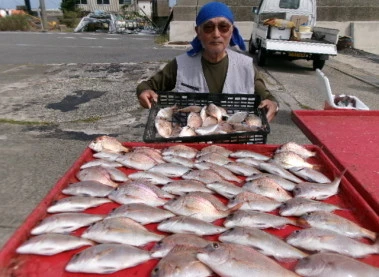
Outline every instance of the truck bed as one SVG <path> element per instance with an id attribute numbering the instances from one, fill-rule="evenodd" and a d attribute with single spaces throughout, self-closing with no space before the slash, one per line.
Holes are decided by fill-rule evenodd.
<path id="1" fill-rule="evenodd" d="M 324 54 L 333 55 L 337 55 L 337 49 L 335 44 L 322 40 L 314 40 L 310 39 L 298 41 L 276 40 L 272 39 L 268 39 L 264 41 L 263 47 L 264 47 L 269 51 L 297 52 L 301 53 Z"/>

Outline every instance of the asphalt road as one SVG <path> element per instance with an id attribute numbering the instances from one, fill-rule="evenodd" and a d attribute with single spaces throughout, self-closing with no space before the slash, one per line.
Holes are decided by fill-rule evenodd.
<path id="1" fill-rule="evenodd" d="M 165 62 L 184 51 L 183 47 L 157 45 L 153 36 L 139 35 L 77 34 L 55 33 L 11 33 L 3 32 L 0 38 L 0 177 L 0 247 L 4 244 L 43 198 L 47 194 L 81 154 L 92 139 L 103 134 L 117 137 L 121 141 L 141 141 L 147 117 L 148 111 L 139 107 L 135 94 L 136 84 L 158 70 Z M 291 120 L 292 110 L 307 109 L 322 110 L 324 104 L 325 96 L 318 85 L 315 73 L 311 68 L 311 62 L 303 61 L 290 62 L 272 58 L 262 71 L 268 86 L 279 100 L 281 109 L 276 119 L 270 124 L 271 130 L 267 140 L 267 144 L 280 144 L 290 141 L 295 141 L 301 144 L 310 144 L 309 140 Z M 373 69 L 379 66 L 364 59 L 341 55 L 327 62 L 323 71 L 329 77 L 334 94 L 343 93 L 357 96 L 372 109 L 378 109 L 378 77 Z"/>

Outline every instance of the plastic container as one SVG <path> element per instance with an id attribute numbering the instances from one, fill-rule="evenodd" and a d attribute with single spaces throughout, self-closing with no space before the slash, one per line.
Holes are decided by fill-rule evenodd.
<path id="1" fill-rule="evenodd" d="M 349 95 L 333 95 L 331 89 L 330 84 L 328 79 L 325 75 L 320 69 L 315 69 L 319 80 L 320 87 L 322 91 L 326 97 L 326 100 L 323 108 L 327 110 L 332 109 L 340 109 L 361 110 L 369 110 L 369 107 L 362 102 L 358 97 Z M 344 101 L 342 100 L 347 99 Z"/>
<path id="2" fill-rule="evenodd" d="M 31 237 L 30 230 L 42 220 L 48 216 L 47 209 L 55 200 L 66 197 L 61 191 L 70 184 L 78 181 L 75 175 L 80 170 L 80 166 L 86 162 L 93 160 L 93 151 L 87 147 L 77 160 L 67 172 L 55 185 L 12 236 L 0 252 L 0 276 L 25 276 L 62 277 L 98 277 L 100 274 L 76 273 L 65 272 L 65 267 L 72 257 L 84 249 L 84 247 L 50 256 L 30 255 L 22 255 L 15 252 L 18 246 Z M 359 194 L 347 179 L 343 177 L 338 194 L 322 201 L 343 207 L 343 210 L 334 212 L 365 227 L 375 232 L 379 232 L 379 218 L 367 203 L 365 199 Z M 309 159 L 311 163 L 319 166 L 330 179 L 340 172 L 318 146 L 306 145 L 308 149 L 316 153 L 316 157 Z M 134 267 L 105 275 L 111 277 L 131 276 L 140 277 L 151 276 L 151 272 L 160 259 L 154 259 Z M 271 157 L 279 145 L 225 145 L 219 144 L 232 151 L 243 150 L 251 150 Z M 87 209 L 85 213 L 102 214 L 107 214 L 121 205 L 116 203 L 107 203 L 95 208 Z M 283 228 L 279 229 L 270 228 L 265 231 L 284 239 L 299 227 L 287 225 Z M 125 147 L 150 147 L 160 149 L 176 144 L 167 144 L 163 143 L 151 144 L 124 142 Z M 369 255 L 359 261 L 379 267 L 379 255 Z M 296 261 L 278 262 L 288 269 L 293 270 Z M 157 231 L 157 224 L 148 224 L 144 226 L 151 231 L 167 235 L 169 234 Z M 128 175 L 136 171 L 125 167 L 118 168 Z M 208 144 L 186 144 L 200 150 Z M 85 227 L 71 233 L 78 237 L 87 228 Z M 218 235 L 203 237 L 211 241 L 218 241 Z M 150 243 L 142 248 L 148 251 L 153 247 L 154 243 Z M 216 194 L 222 202 L 226 203 L 228 199 Z M 223 218 L 213 223 L 217 225 L 223 225 Z M 271 213 L 278 215 L 278 210 Z M 238 176 L 243 180 L 243 176 Z"/>
<path id="3" fill-rule="evenodd" d="M 311 32 L 311 26 L 299 26 L 299 32 L 306 33 Z"/>
<path id="4" fill-rule="evenodd" d="M 157 104 L 151 108 L 149 114 L 143 137 L 144 142 L 203 142 L 226 143 L 238 143 L 265 144 L 270 130 L 269 124 L 265 112 L 258 107 L 261 101 L 259 95 L 241 94 L 221 94 L 199 93 L 187 93 L 161 92 L 160 91 Z M 239 111 L 246 111 L 260 117 L 262 121 L 262 128 L 257 131 L 229 133 L 225 134 L 209 135 L 185 137 L 176 137 L 164 138 L 159 135 L 155 127 L 155 119 L 157 114 L 160 109 L 176 105 L 180 108 L 196 105 L 201 107 L 213 103 L 218 106 L 225 108 L 229 115 Z M 178 124 L 183 127 L 187 125 L 187 121 L 188 113 L 184 113 L 178 112 L 173 118 L 173 123 Z"/>
<path id="5" fill-rule="evenodd" d="M 270 33 L 269 37 L 270 39 L 285 40 L 289 40 L 291 33 L 291 29 L 289 28 L 280 28 L 272 26 L 270 26 Z"/>
<path id="6" fill-rule="evenodd" d="M 307 39 L 311 39 L 313 34 L 313 32 L 303 32 L 299 31 L 301 32 L 297 32 L 298 38 L 301 40 Z"/>

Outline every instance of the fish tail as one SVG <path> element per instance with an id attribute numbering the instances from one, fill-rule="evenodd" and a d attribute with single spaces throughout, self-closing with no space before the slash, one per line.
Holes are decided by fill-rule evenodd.
<path id="1" fill-rule="evenodd" d="M 378 233 L 375 232 L 367 229 L 363 229 L 363 232 L 366 238 L 369 238 L 370 240 L 375 241 L 375 244 L 378 245 L 378 249 L 379 247 L 379 242 Z"/>

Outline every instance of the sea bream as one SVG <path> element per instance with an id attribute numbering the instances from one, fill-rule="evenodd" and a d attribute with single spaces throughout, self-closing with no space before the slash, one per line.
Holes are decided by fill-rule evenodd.
<path id="1" fill-rule="evenodd" d="M 285 169 L 289 169 L 293 167 L 302 167 L 315 168 L 315 165 L 312 164 L 308 162 L 302 157 L 294 152 L 286 151 L 287 152 L 283 152 L 275 153 L 272 160 L 279 164 Z"/>
<path id="2" fill-rule="evenodd" d="M 298 276 L 297 274 L 283 267 L 273 260 L 250 247 L 247 246 L 229 243 L 212 242 L 198 252 L 197 257 L 199 260 L 208 266 L 216 273 L 220 276 L 246 276 L 263 277 L 272 276 L 291 277 Z"/>
<path id="3" fill-rule="evenodd" d="M 191 168 L 180 164 L 174 163 L 161 163 L 163 164 L 158 164 L 147 170 L 148 172 L 159 173 L 171 178 L 180 177 L 191 170 Z"/>
<path id="4" fill-rule="evenodd" d="M 255 179 L 257 179 L 261 177 L 266 177 L 273 180 L 284 189 L 288 191 L 292 191 L 295 188 L 296 184 L 296 183 L 287 179 L 281 177 L 277 175 L 269 173 L 257 173 L 259 174 L 254 174 L 249 176 L 244 180 L 249 181 L 251 181 Z"/>
<path id="5" fill-rule="evenodd" d="M 200 157 L 207 154 L 213 153 L 217 153 L 225 157 L 227 157 L 234 152 L 222 146 L 213 144 L 203 148 L 197 153 L 197 157 Z"/>
<path id="6" fill-rule="evenodd" d="M 176 216 L 164 220 L 158 224 L 157 229 L 164 232 L 173 233 L 192 234 L 200 236 L 213 235 L 221 233 L 227 229 L 225 227 L 216 225 L 193 217 L 187 216 Z"/>
<path id="7" fill-rule="evenodd" d="M 367 238 L 373 241 L 377 240 L 377 233 L 365 228 L 354 222 L 348 219 L 333 213 L 322 211 L 315 211 L 303 214 L 298 221 L 300 225 L 306 226 L 310 226 L 339 233 L 339 234 L 353 238 Z"/>
<path id="8" fill-rule="evenodd" d="M 173 199 L 164 204 L 164 208 L 178 215 L 182 215 L 189 216 L 203 220 L 208 222 L 212 222 L 218 219 L 225 217 L 235 210 L 239 208 L 240 205 L 230 208 L 226 207 L 217 197 L 211 194 L 202 192 L 190 192 L 183 195 Z"/>
<path id="9" fill-rule="evenodd" d="M 129 245 L 108 243 L 104 244 L 101 244 L 90 247 L 74 255 L 70 260 L 64 269 L 68 272 L 93 273 L 100 274 L 109 274 L 141 264 L 151 259 L 149 252 Z"/>
<path id="10" fill-rule="evenodd" d="M 371 254 L 379 254 L 379 241 L 377 241 L 373 244 L 367 244 L 329 230 L 324 230 L 316 228 L 305 228 L 307 229 L 298 230 L 294 231 L 291 235 L 287 237 L 286 241 L 290 244 L 305 250 L 311 251 L 334 252 L 348 256 L 356 258 L 361 258 Z"/>
<path id="11" fill-rule="evenodd" d="M 29 254 L 44 255 L 48 256 L 57 254 L 62 252 L 67 251 L 94 244 L 94 242 L 83 238 L 65 234 L 51 233 L 47 233 L 36 236 L 30 238 L 19 246 L 16 250 L 17 253 L 22 254 Z"/>
<path id="12" fill-rule="evenodd" d="M 375 277 L 379 276 L 379 268 L 370 265 L 355 259 L 342 255 L 334 253 L 317 253 L 301 259 L 296 265 L 294 271 L 302 276 L 319 277 L 331 277 L 329 276 L 338 277 Z"/>
<path id="13" fill-rule="evenodd" d="M 127 147 L 123 146 L 121 142 L 119 142 L 116 138 L 104 135 L 96 138 L 93 141 L 92 140 L 88 146 L 91 149 L 97 152 L 102 152 L 121 153 L 125 153 L 130 151 L 131 150 Z"/>
<path id="14" fill-rule="evenodd" d="M 36 235 L 47 233 L 69 233 L 78 229 L 82 227 L 90 225 L 95 222 L 102 220 L 106 215 L 95 214 L 91 214 L 72 212 L 70 213 L 60 213 L 51 215 L 45 218 L 36 226 L 31 230 L 31 234 Z"/>
<path id="15" fill-rule="evenodd" d="M 165 219 L 175 216 L 174 214 L 167 210 L 155 207 L 142 203 L 133 203 L 131 204 L 125 204 L 120 206 L 116 208 L 107 215 L 106 218 L 127 217 L 143 225 L 160 222 Z"/>
<path id="16" fill-rule="evenodd" d="M 253 192 L 273 199 L 277 201 L 282 202 L 286 201 L 292 198 L 292 196 L 275 181 L 275 180 L 268 177 L 261 177 L 247 182 L 241 187 L 245 190 Z"/>
<path id="17" fill-rule="evenodd" d="M 108 171 L 104 168 L 100 166 L 93 166 L 95 167 L 84 168 L 86 169 L 81 169 L 76 175 L 76 176 L 79 180 L 80 181 L 96 181 L 104 184 L 105 185 L 109 186 L 114 188 L 118 186 L 118 183 L 114 182 L 111 177 L 111 176 Z"/>
<path id="18" fill-rule="evenodd" d="M 145 171 L 137 171 L 137 172 L 129 174 L 128 177 L 128 178 L 132 180 L 136 180 L 140 179 L 149 181 L 150 182 L 153 184 L 165 184 L 169 183 L 173 181 L 174 180 L 162 174 L 158 173 L 151 172 Z"/>
<path id="19" fill-rule="evenodd" d="M 167 277 L 186 276 L 190 276 L 203 277 L 212 276 L 213 272 L 211 269 L 197 259 L 196 255 L 199 248 L 198 246 L 191 246 L 177 245 L 164 257 L 163 257 L 153 269 L 151 273 L 151 277 Z"/>
<path id="20" fill-rule="evenodd" d="M 174 156 L 178 156 L 187 158 L 192 159 L 196 157 L 198 151 L 196 148 L 180 144 L 175 145 L 162 149 L 162 155 L 165 156 L 171 155 Z"/>
<path id="21" fill-rule="evenodd" d="M 161 240 L 165 236 L 150 231 L 141 224 L 129 218 L 123 217 L 119 217 L 115 218 L 110 218 L 97 222 L 92 225 L 82 233 L 81 237 L 87 239 L 95 241 L 101 243 L 117 243 L 126 244 L 134 246 L 142 246 L 148 243 Z"/>
<path id="22" fill-rule="evenodd" d="M 324 174 L 318 170 L 306 167 L 293 167 L 288 170 L 297 176 L 304 179 L 305 180 L 310 182 L 325 183 L 331 183 L 332 181 Z"/>
<path id="23" fill-rule="evenodd" d="M 231 153 L 230 154 L 229 156 L 233 158 L 252 158 L 261 161 L 267 161 L 271 159 L 272 158 L 268 156 L 251 150 L 246 150 L 238 150 Z"/>
<path id="24" fill-rule="evenodd" d="M 292 246 L 284 241 L 280 238 L 276 236 L 264 231 L 257 228 L 249 227 L 238 227 L 238 226 L 227 230 L 219 235 L 219 240 L 223 242 L 227 242 L 244 245 L 252 247 L 260 252 L 265 255 L 274 257 L 277 261 L 289 261 L 303 258 L 309 255 L 306 253 Z"/>
<path id="25" fill-rule="evenodd" d="M 187 193 L 188 192 L 196 192 L 200 191 L 202 192 L 213 193 L 212 189 L 207 188 L 204 183 L 196 180 L 190 180 L 192 179 L 188 180 L 176 180 L 170 183 L 164 185 L 161 189 L 164 191 L 174 195 L 183 195 Z"/>
<path id="26" fill-rule="evenodd" d="M 212 162 L 203 161 L 201 162 L 196 162 L 194 165 L 194 167 L 201 170 L 208 169 L 214 170 L 216 172 L 223 178 L 228 181 L 237 182 L 239 183 L 243 181 L 231 171 L 224 166 L 221 166 L 217 164 Z"/>
<path id="27" fill-rule="evenodd" d="M 229 199 L 234 197 L 238 194 L 242 192 L 243 190 L 242 188 L 232 183 L 228 182 L 214 182 L 206 184 L 206 187 L 219 194 Z"/>
<path id="28" fill-rule="evenodd" d="M 178 164 L 191 168 L 193 168 L 195 163 L 192 159 L 184 157 L 171 155 L 164 155 L 163 158 L 164 161 L 168 163 L 174 163 Z"/>
<path id="29" fill-rule="evenodd" d="M 287 170 L 280 165 L 272 161 L 267 161 L 269 162 L 264 162 L 260 163 L 258 168 L 269 173 L 277 175 L 283 178 L 291 181 L 296 183 L 300 183 L 304 181 L 303 180 L 299 178 L 292 173 Z"/>
<path id="30" fill-rule="evenodd" d="M 312 157 L 316 156 L 316 152 L 311 151 L 306 148 L 306 147 L 295 142 L 288 142 L 284 144 L 283 144 L 275 150 L 275 153 L 277 153 L 289 151 L 294 152 L 299 155 L 306 159 Z"/>
<path id="31" fill-rule="evenodd" d="M 248 210 L 239 210 L 227 216 L 223 224 L 225 227 L 229 228 L 237 226 L 244 227 L 254 227 L 262 229 L 270 228 L 274 228 L 279 229 L 283 228 L 287 225 L 299 226 L 295 219 L 288 218 L 275 215 L 268 213 L 256 211 Z"/>
<path id="32" fill-rule="evenodd" d="M 204 247 L 211 242 L 199 236 L 192 234 L 184 234 L 178 233 L 176 234 L 172 234 L 167 236 L 160 241 L 155 243 L 153 247 L 150 251 L 151 256 L 155 258 L 160 258 L 166 256 L 170 251 L 173 248 L 177 245 L 191 246 Z"/>
<path id="33" fill-rule="evenodd" d="M 116 161 L 129 168 L 140 170 L 147 170 L 153 167 L 159 163 L 150 156 L 144 153 L 138 152 L 131 152 L 124 155 L 118 156 L 120 157 L 116 159 Z"/>
<path id="34" fill-rule="evenodd" d="M 67 196 L 69 197 L 62 198 L 53 202 L 52 203 L 47 209 L 47 212 L 51 213 L 70 212 L 76 212 L 83 211 L 90 208 L 97 207 L 104 204 L 112 202 L 113 201 L 107 198 L 103 198 L 86 196 Z"/>
<path id="35" fill-rule="evenodd" d="M 208 183 L 217 182 L 221 182 L 225 181 L 220 175 L 213 170 L 209 169 L 204 169 L 206 170 L 192 170 L 182 176 L 182 178 L 187 180 L 191 179 L 203 182 L 207 184 Z"/>
<path id="36" fill-rule="evenodd" d="M 86 196 L 99 197 L 106 197 L 114 188 L 111 187 L 99 182 L 95 181 L 81 181 L 79 182 L 73 183 L 68 185 L 67 187 L 62 189 L 62 193 L 63 193 L 67 195 Z"/>
<path id="37" fill-rule="evenodd" d="M 258 194 L 248 191 L 241 191 L 241 192 L 230 199 L 227 205 L 228 207 L 232 207 L 241 203 L 243 205 L 241 206 L 240 206 L 239 210 L 252 210 L 266 212 L 274 211 L 276 209 L 281 205 L 281 202 L 275 200 L 271 198 Z"/>
<path id="38" fill-rule="evenodd" d="M 301 197 L 294 197 L 281 204 L 279 211 L 280 216 L 300 216 L 308 212 L 319 211 L 324 211 L 331 212 L 336 210 L 340 210 L 343 209 L 335 205 L 320 201 L 316 200 L 309 199 Z"/>

